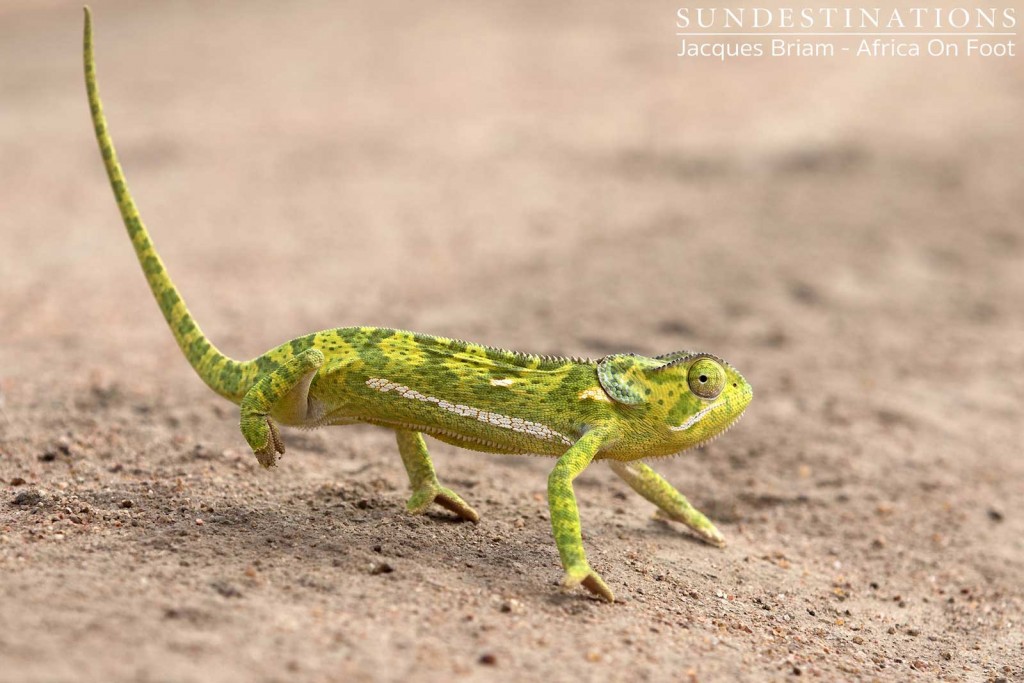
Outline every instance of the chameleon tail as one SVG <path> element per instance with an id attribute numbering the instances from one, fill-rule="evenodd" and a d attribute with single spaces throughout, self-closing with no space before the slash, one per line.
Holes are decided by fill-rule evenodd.
<path id="1" fill-rule="evenodd" d="M 192 317 L 154 247 L 129 190 L 109 134 L 97 88 L 92 43 L 91 12 L 85 6 L 84 45 L 84 69 L 89 103 L 96 136 L 116 202 L 139 261 L 152 292 L 179 346 L 193 368 L 208 386 L 219 394 L 238 403 L 255 378 L 255 368 L 253 362 L 238 362 L 224 355 L 208 340 Z"/>

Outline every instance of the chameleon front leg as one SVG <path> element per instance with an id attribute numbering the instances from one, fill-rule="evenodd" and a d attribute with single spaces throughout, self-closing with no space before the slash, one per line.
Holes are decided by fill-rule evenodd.
<path id="1" fill-rule="evenodd" d="M 610 602 L 614 601 L 613 593 L 597 572 L 589 566 L 583 546 L 579 513 L 572 483 L 576 476 L 586 468 L 596 455 L 605 438 L 604 434 L 597 430 L 590 430 L 560 457 L 548 480 L 548 498 L 553 533 L 565 572 L 563 586 L 571 588 L 582 584 L 586 589 Z"/>
<path id="2" fill-rule="evenodd" d="M 324 362 L 324 356 L 321 351 L 311 348 L 300 353 L 272 371 L 265 374 L 250 388 L 241 401 L 241 431 L 262 466 L 268 468 L 276 464 L 277 454 L 284 454 L 285 449 L 277 427 L 271 418 L 271 414 L 288 423 L 300 423 L 307 417 L 309 405 L 308 392 L 313 378 Z"/>
<path id="3" fill-rule="evenodd" d="M 689 501 L 668 482 L 643 462 L 630 462 L 610 461 L 611 469 L 634 490 L 649 501 L 655 504 L 666 517 L 684 524 L 694 531 L 701 539 L 710 544 L 721 547 L 726 544 L 723 536 L 705 515 L 691 505 Z"/>
<path id="4" fill-rule="evenodd" d="M 465 520 L 475 523 L 479 521 L 479 514 L 451 490 L 441 486 L 429 456 L 428 450 L 422 434 L 418 432 L 398 429 L 396 433 L 399 451 L 404 465 L 409 477 L 413 493 L 407 502 L 407 510 L 413 514 L 422 514 L 434 502 Z"/>

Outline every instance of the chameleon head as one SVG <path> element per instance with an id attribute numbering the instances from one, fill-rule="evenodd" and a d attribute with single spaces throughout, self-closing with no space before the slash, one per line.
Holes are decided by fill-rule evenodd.
<path id="1" fill-rule="evenodd" d="M 681 450 L 706 443 L 723 433 L 737 421 L 752 399 L 752 389 L 748 382 L 733 368 L 723 360 L 709 354 L 697 353 L 673 361 L 652 373 L 655 378 L 667 376 L 662 388 L 669 386 L 677 387 L 672 391 L 674 400 L 666 400 L 667 412 L 665 422 L 675 446 Z"/>
<path id="2" fill-rule="evenodd" d="M 598 372 L 603 388 L 616 402 L 644 408 L 649 421 L 658 425 L 655 438 L 665 445 L 666 452 L 676 452 L 704 444 L 722 434 L 738 420 L 752 399 L 752 387 L 738 372 L 722 359 L 707 353 L 680 352 L 652 359 L 628 355 L 608 356 L 600 362 Z"/>

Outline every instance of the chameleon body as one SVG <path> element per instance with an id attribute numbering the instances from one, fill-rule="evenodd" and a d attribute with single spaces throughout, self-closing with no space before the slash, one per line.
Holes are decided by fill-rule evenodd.
<path id="1" fill-rule="evenodd" d="M 97 140 L 121 216 L 151 289 L 185 357 L 210 389 L 240 406 L 242 433 L 261 465 L 271 468 L 285 449 L 277 424 L 302 427 L 367 423 L 394 430 L 413 493 L 406 508 L 419 514 L 435 502 L 462 518 L 477 523 L 479 515 L 461 497 L 438 482 L 423 435 L 472 450 L 499 453 L 548 455 L 557 459 L 547 483 L 552 528 L 565 573 L 564 586 L 581 586 L 612 602 L 613 592 L 589 565 L 583 547 L 573 479 L 594 460 L 607 460 L 614 472 L 671 519 L 683 523 L 708 543 L 720 545 L 725 541 L 714 525 L 640 458 L 670 455 L 709 441 L 735 423 L 752 398 L 751 386 L 723 360 L 704 353 L 678 352 L 654 358 L 620 353 L 597 360 L 548 357 L 497 349 L 453 339 L 385 328 L 353 327 L 326 330 L 293 339 L 252 360 L 241 362 L 225 356 L 206 338 L 190 314 L 157 253 L 130 194 L 109 134 L 96 85 L 90 14 L 86 8 L 84 54 L 88 98 Z"/>

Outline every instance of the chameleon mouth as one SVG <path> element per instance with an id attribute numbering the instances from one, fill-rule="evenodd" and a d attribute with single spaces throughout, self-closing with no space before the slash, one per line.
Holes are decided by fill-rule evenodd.
<path id="1" fill-rule="evenodd" d="M 696 443 L 662 457 L 673 457 L 690 450 L 702 448 L 719 438 L 737 424 L 742 417 L 744 413 L 740 413 L 728 424 L 718 432 Z"/>
<path id="2" fill-rule="evenodd" d="M 678 426 L 671 427 L 671 431 L 685 431 L 691 428 L 700 421 L 713 410 L 723 404 L 722 401 L 717 401 L 702 409 Z"/>
<path id="3" fill-rule="evenodd" d="M 699 448 L 707 445 L 723 435 L 739 422 L 752 399 L 752 391 L 749 385 L 745 385 L 740 410 L 729 422 L 716 433 L 679 452 L 682 452 L 691 448 Z M 672 428 L 676 430 L 682 430 L 690 427 L 706 416 L 711 410 L 723 402 L 721 400 L 703 409 L 689 419 L 677 428 Z"/>

